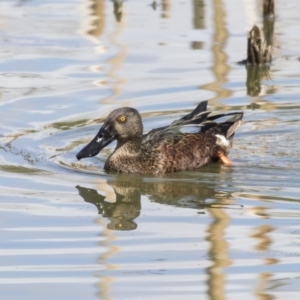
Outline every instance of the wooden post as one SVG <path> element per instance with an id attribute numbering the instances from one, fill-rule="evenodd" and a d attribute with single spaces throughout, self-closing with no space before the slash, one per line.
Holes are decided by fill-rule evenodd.
<path id="1" fill-rule="evenodd" d="M 263 16 L 266 17 L 274 17 L 275 13 L 274 15 L 275 8 L 274 5 L 275 7 L 274 1 L 276 0 L 263 0 Z"/>
<path id="2" fill-rule="evenodd" d="M 248 35 L 247 56 L 246 64 L 249 65 L 265 66 L 270 64 L 271 60 L 271 46 L 266 43 L 265 39 L 260 30 L 255 24 L 252 29 L 250 31 Z"/>

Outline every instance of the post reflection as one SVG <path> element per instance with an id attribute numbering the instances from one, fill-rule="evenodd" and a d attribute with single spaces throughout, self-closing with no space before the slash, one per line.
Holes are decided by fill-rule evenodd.
<path id="1" fill-rule="evenodd" d="M 161 17 L 164 18 L 169 18 L 170 16 L 171 3 L 170 0 L 162 0 L 161 7 L 162 5 L 162 12 Z"/>
<path id="2" fill-rule="evenodd" d="M 205 7 L 204 0 L 193 0 L 193 5 L 194 17 L 193 22 L 195 30 L 196 29 L 204 29 L 205 27 Z"/>
<path id="3" fill-rule="evenodd" d="M 215 92 L 215 97 L 209 101 L 217 102 L 218 100 L 227 98 L 231 96 L 232 92 L 228 89 L 224 88 L 223 86 L 227 81 L 227 76 L 230 70 L 228 63 L 228 57 L 224 49 L 229 35 L 226 26 L 226 15 L 224 7 L 224 4 L 222 0 L 213 0 L 213 21 L 215 29 L 212 44 L 213 62 L 212 71 L 215 77 L 215 81 L 211 83 L 202 86 L 202 88 L 211 91 Z"/>
<path id="4" fill-rule="evenodd" d="M 274 230 L 275 228 L 268 224 L 262 224 L 254 228 L 254 233 L 250 236 L 257 240 L 257 244 L 254 246 L 254 250 L 261 253 L 266 252 L 271 253 L 271 246 L 273 241 L 270 235 Z M 269 272 L 265 271 L 260 273 L 258 277 L 258 282 L 257 286 L 255 290 L 255 294 L 258 300 L 269 300 L 274 299 L 274 296 L 270 294 L 271 290 L 271 282 L 273 274 Z M 264 219 L 268 219 L 269 215 L 266 207 L 257 207 L 252 210 L 256 215 Z M 278 260 L 271 257 L 267 257 L 263 259 L 263 264 L 266 265 L 277 264 Z"/>
<path id="5" fill-rule="evenodd" d="M 256 233 L 252 234 L 252 237 L 257 239 L 258 241 L 258 242 L 255 247 L 255 250 L 258 251 L 267 251 L 269 248 L 272 242 L 271 238 L 268 235 L 268 233 L 272 232 L 274 230 L 273 227 L 267 224 L 263 225 L 261 225 L 256 228 Z"/>
<path id="6" fill-rule="evenodd" d="M 206 210 L 213 219 L 207 230 L 208 234 L 206 240 L 210 243 L 210 248 L 208 254 L 212 264 L 211 266 L 207 268 L 208 279 L 207 282 L 208 289 L 207 293 L 210 300 L 221 300 L 225 299 L 225 288 L 226 278 L 223 269 L 230 265 L 232 263 L 230 259 L 228 253 L 228 244 L 225 238 L 225 231 L 228 226 L 230 222 L 230 217 L 226 213 L 224 209 L 220 208 L 207 208 Z"/>
<path id="7" fill-rule="evenodd" d="M 205 27 L 205 5 L 203 0 L 193 0 L 193 14 L 194 12 L 193 24 L 195 29 L 204 29 Z M 192 41 L 191 48 L 195 50 L 198 50 L 203 49 L 204 44 L 203 41 Z"/>
<path id="8" fill-rule="evenodd" d="M 84 24 L 81 27 L 80 32 L 86 37 L 96 42 L 98 42 L 98 37 L 103 34 L 105 25 L 105 0 L 86 0 L 84 4 L 83 9 L 87 14 Z"/>
<path id="9" fill-rule="evenodd" d="M 259 283 L 256 289 L 255 295 L 256 294 L 258 300 L 272 300 L 276 298 L 267 291 L 269 289 L 270 283 L 269 285 L 272 275 L 268 273 L 261 273 L 259 279 Z"/>
<path id="10" fill-rule="evenodd" d="M 105 266 L 105 270 L 107 271 L 111 271 L 112 270 L 117 269 L 117 265 L 109 264 L 108 265 L 107 260 L 115 255 L 120 251 L 119 247 L 115 246 L 112 242 L 116 239 L 111 230 L 105 229 L 105 225 L 103 219 L 99 218 L 95 221 L 103 228 L 104 228 L 103 234 L 105 237 L 104 241 L 100 242 L 100 245 L 105 247 L 108 251 L 98 257 L 98 262 L 99 264 Z M 98 290 L 97 295 L 99 299 L 108 300 L 112 299 L 110 295 L 111 293 L 111 285 L 113 281 L 113 277 L 112 276 L 104 275 L 100 275 L 99 277 L 99 281 L 97 284 Z"/>
<path id="11" fill-rule="evenodd" d="M 270 70 L 268 66 L 264 67 L 258 66 L 247 66 L 247 81 L 246 79 L 247 95 L 248 95 L 253 97 L 258 96 L 262 93 L 262 83 L 261 85 L 262 80 L 266 79 L 270 79 Z"/>
<path id="12" fill-rule="evenodd" d="M 268 45 L 272 46 L 273 45 L 274 29 L 275 18 L 274 17 L 270 18 L 269 17 L 265 17 L 263 23 L 263 31 L 265 40 L 267 44 Z"/>
<path id="13" fill-rule="evenodd" d="M 89 34 L 95 37 L 99 36 L 103 33 L 105 24 L 105 1 L 103 0 L 95 0 L 91 1 L 91 17 L 93 18 L 90 18 L 91 22 L 91 29 L 87 31 L 87 34 Z"/>
<path id="14" fill-rule="evenodd" d="M 124 22 L 121 22 L 123 14 L 123 0 L 112 0 L 113 4 L 113 11 L 116 21 L 114 29 L 108 36 L 110 41 L 118 50 L 116 55 L 106 62 L 108 66 L 108 72 L 105 74 L 108 80 L 104 81 L 103 79 L 93 81 L 94 85 L 101 87 L 109 82 L 111 83 L 112 94 L 102 100 L 101 102 L 106 104 L 111 102 L 113 98 L 121 93 L 121 88 L 125 80 L 119 78 L 117 74 L 120 69 L 127 54 L 127 47 L 119 42 L 118 39 L 124 28 Z M 97 44 L 95 51 L 96 53 L 101 55 L 105 50 L 99 38 L 104 32 L 106 20 L 105 9 L 105 0 L 85 0 L 84 8 L 84 12 L 87 12 L 84 24 L 80 30 L 83 35 Z M 99 65 L 94 65 L 90 67 L 91 71 L 96 73 L 103 72 L 103 66 Z"/>
<path id="15" fill-rule="evenodd" d="M 113 4 L 113 12 L 115 16 L 115 18 L 117 22 L 121 22 L 123 14 L 123 0 L 112 0 Z"/>

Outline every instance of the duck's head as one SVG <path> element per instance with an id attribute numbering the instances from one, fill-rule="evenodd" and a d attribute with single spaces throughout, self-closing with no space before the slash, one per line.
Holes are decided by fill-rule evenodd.
<path id="1" fill-rule="evenodd" d="M 81 150 L 76 156 L 78 160 L 83 158 L 90 157 L 97 155 L 102 149 L 116 139 L 120 143 L 124 143 L 127 141 L 137 139 L 141 139 L 143 134 L 143 127 L 141 117 L 137 110 L 133 108 L 128 107 L 124 107 L 115 110 L 110 113 L 107 117 L 103 125 L 97 134 L 92 141 Z"/>

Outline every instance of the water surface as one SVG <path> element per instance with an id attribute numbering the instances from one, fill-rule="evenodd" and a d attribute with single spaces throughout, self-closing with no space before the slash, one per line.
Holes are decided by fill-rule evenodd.
<path id="1" fill-rule="evenodd" d="M 246 33 L 254 23 L 262 27 L 260 2 L 238 1 L 157 1 L 155 5 L 148 1 L 65 0 L 61 1 L 29 0 L 0 0 L 0 29 L 0 183 L 1 187 L 0 218 L 0 293 L 4 299 L 140 299 L 256 299 L 296 299 L 300 293 L 300 221 L 300 150 L 299 59 L 300 55 L 299 28 L 300 1 L 276 2 L 273 43 L 273 60 L 269 74 L 252 73 L 237 63 L 246 57 Z M 166 125 L 194 108 L 202 100 L 209 100 L 209 109 L 221 111 L 245 111 L 244 122 L 238 130 L 230 156 L 234 163 L 233 168 L 214 164 L 192 172 L 184 172 L 160 177 L 108 174 L 103 171 L 104 162 L 115 145 L 111 145 L 96 157 L 77 162 L 75 156 L 79 149 L 92 138 L 109 112 L 121 106 L 133 106 L 141 112 L 145 129 Z"/>

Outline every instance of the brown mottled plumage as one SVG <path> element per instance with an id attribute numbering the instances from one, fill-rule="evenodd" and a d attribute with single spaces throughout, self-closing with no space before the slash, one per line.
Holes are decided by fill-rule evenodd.
<path id="1" fill-rule="evenodd" d="M 117 145 L 113 153 L 110 155 L 105 164 L 105 170 L 111 170 L 126 173 L 151 174 L 158 175 L 173 172 L 196 169 L 211 162 L 215 162 L 221 159 L 223 162 L 230 149 L 235 131 L 239 125 L 244 113 L 238 113 L 216 114 L 206 111 L 207 100 L 199 104 L 191 113 L 172 123 L 168 126 L 154 129 L 143 136 L 143 126 L 140 114 L 135 109 L 128 107 L 120 108 L 115 110 L 110 113 L 100 130 L 94 139 L 77 154 L 78 159 L 97 155 L 99 151 L 114 140 L 117 140 Z M 214 120 L 228 116 L 232 116 L 224 122 L 218 123 Z"/>

